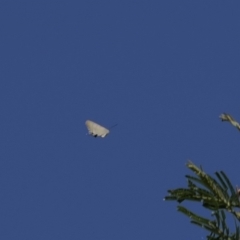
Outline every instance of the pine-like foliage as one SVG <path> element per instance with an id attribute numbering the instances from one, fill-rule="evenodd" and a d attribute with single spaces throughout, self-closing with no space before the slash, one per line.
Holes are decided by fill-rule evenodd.
<path id="1" fill-rule="evenodd" d="M 211 219 L 204 218 L 196 214 L 184 207 L 180 205 L 177 207 L 178 211 L 184 214 L 190 218 L 192 223 L 196 225 L 200 226 L 206 229 L 209 233 L 206 238 L 210 240 L 215 240 L 219 239 L 224 240 L 240 240 L 239 230 L 239 226 L 237 224 L 240 220 L 240 214 L 237 210 L 240 206 L 239 195 L 238 191 L 234 189 L 227 176 L 223 171 L 216 172 L 216 178 L 212 177 L 199 168 L 190 161 L 187 163 L 187 167 L 194 172 L 195 176 L 186 175 L 188 186 L 187 188 L 180 188 L 172 190 L 168 190 L 169 196 L 166 196 L 164 200 L 174 200 L 180 203 L 186 200 L 201 202 L 202 206 L 212 211 L 212 215 Z M 226 212 L 230 213 L 234 216 L 235 220 L 235 233 L 230 232 L 229 228 L 226 222 Z"/>
<path id="2" fill-rule="evenodd" d="M 177 207 L 178 211 L 184 214 L 190 218 L 192 223 L 202 227 L 208 231 L 207 240 L 240 240 L 239 224 L 240 218 L 240 199 L 239 201 L 240 193 L 240 189 L 235 189 L 224 172 L 222 171 L 215 173 L 215 178 L 204 172 L 202 168 L 199 168 L 191 162 L 189 161 L 186 166 L 196 175 L 191 176 L 186 174 L 188 184 L 187 188 L 177 188 L 179 189 L 168 190 L 169 195 L 164 198 L 164 200 L 173 200 L 178 202 L 179 204 L 186 200 L 198 202 L 202 204 L 202 206 L 212 211 L 211 219 L 205 218 L 194 213 L 181 205 Z M 229 122 L 240 131 L 240 124 L 229 114 L 224 113 L 220 115 L 220 120 Z M 235 232 L 231 231 L 230 230 L 226 221 L 226 213 L 230 214 L 234 217 L 235 223 Z"/>
<path id="3" fill-rule="evenodd" d="M 240 124 L 230 115 L 226 113 L 224 113 L 219 116 L 222 121 L 227 121 L 229 122 L 240 131 Z"/>

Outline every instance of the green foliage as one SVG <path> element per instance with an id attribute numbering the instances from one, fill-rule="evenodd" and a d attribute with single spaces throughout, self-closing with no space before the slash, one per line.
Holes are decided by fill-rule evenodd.
<path id="1" fill-rule="evenodd" d="M 240 208 L 239 193 L 234 188 L 226 175 L 223 171 L 217 172 L 215 173 L 216 177 L 214 178 L 209 175 L 195 165 L 189 161 L 186 166 L 196 175 L 194 176 L 186 175 L 187 180 L 188 184 L 187 188 L 181 188 L 170 190 L 168 190 L 169 195 L 165 197 L 165 200 L 169 200 L 176 201 L 180 203 L 187 200 L 201 203 L 203 207 L 211 210 L 212 212 L 211 220 L 200 216 L 196 214 L 184 207 L 180 205 L 177 207 L 178 211 L 190 218 L 192 224 L 202 227 L 208 231 L 207 239 L 212 240 L 218 239 L 225 240 L 239 240 L 239 227 L 237 224 L 240 220 L 240 212 L 237 212 L 236 209 Z M 226 222 L 226 216 L 225 212 L 228 212 L 234 216 L 235 222 L 235 233 L 230 232 L 230 230 Z"/>
<path id="2" fill-rule="evenodd" d="M 219 116 L 222 121 L 227 121 L 229 122 L 240 131 L 240 124 L 230 115 L 226 113 L 224 113 Z"/>
<path id="3" fill-rule="evenodd" d="M 238 224 L 240 220 L 240 211 L 236 211 L 240 208 L 240 188 L 235 190 L 225 173 L 222 171 L 215 173 L 216 177 L 214 178 L 207 174 L 201 169 L 189 161 L 187 167 L 194 172 L 195 176 L 186 175 L 188 186 L 187 188 L 181 188 L 170 190 L 168 190 L 169 195 L 165 197 L 165 200 L 177 201 L 179 204 L 186 200 L 200 202 L 202 206 L 212 211 L 212 215 L 210 220 L 200 216 L 180 205 L 177 207 L 178 211 L 182 213 L 191 219 L 191 223 L 206 229 L 209 233 L 206 239 L 213 240 L 240 240 L 240 230 Z M 229 122 L 240 131 L 240 124 L 231 115 L 224 113 L 220 115 L 220 120 Z M 235 231 L 231 233 L 226 221 L 226 212 L 233 216 L 235 223 Z"/>

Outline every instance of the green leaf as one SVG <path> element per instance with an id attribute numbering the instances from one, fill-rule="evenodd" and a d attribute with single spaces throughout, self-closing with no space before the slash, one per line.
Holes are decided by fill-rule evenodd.
<path id="1" fill-rule="evenodd" d="M 199 216 L 195 214 L 189 210 L 182 206 L 178 206 L 177 208 L 179 209 L 177 210 L 181 212 L 193 220 L 199 223 L 200 224 L 204 225 L 208 225 L 210 226 L 211 221 L 210 221 L 207 219 Z"/>
<path id="2" fill-rule="evenodd" d="M 232 185 L 227 177 L 223 171 L 220 171 L 221 174 L 227 184 L 229 189 L 230 189 L 232 195 L 236 195 L 236 191 Z"/>
<path id="3" fill-rule="evenodd" d="M 218 195 L 218 197 L 222 199 L 228 206 L 229 204 L 229 197 L 222 187 L 218 184 L 216 180 L 212 178 L 191 162 L 188 162 L 187 165 L 188 168 L 196 173 L 200 178 L 201 182 L 197 179 L 196 179 L 199 183 L 204 184 L 209 190 Z M 191 179 L 193 180 L 192 177 Z"/>
<path id="4" fill-rule="evenodd" d="M 221 183 L 223 188 L 224 188 L 225 191 L 229 190 L 228 189 L 227 185 L 226 185 L 221 176 L 218 172 L 215 172 L 216 175 Z"/>

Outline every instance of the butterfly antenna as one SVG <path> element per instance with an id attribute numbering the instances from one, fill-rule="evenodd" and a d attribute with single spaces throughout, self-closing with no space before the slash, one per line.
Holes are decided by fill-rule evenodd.
<path id="1" fill-rule="evenodd" d="M 108 129 L 111 129 L 117 126 L 119 124 L 115 124 L 113 125 Z"/>

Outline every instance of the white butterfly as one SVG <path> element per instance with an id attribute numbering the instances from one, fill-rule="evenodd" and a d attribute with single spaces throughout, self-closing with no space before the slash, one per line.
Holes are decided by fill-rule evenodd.
<path id="1" fill-rule="evenodd" d="M 103 138 L 111 132 L 106 128 L 90 120 L 87 120 L 85 123 L 90 135 L 94 136 L 95 137 L 101 137 Z"/>

